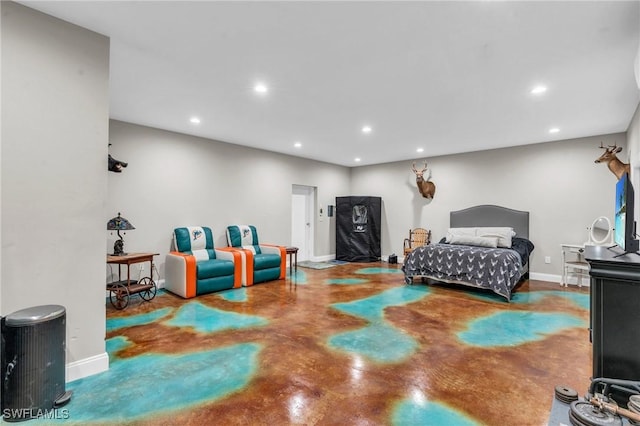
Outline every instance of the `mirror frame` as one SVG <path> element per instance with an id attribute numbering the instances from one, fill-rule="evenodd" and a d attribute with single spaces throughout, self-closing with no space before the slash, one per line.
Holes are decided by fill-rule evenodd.
<path id="1" fill-rule="evenodd" d="M 612 229 L 610 220 L 605 216 L 600 216 L 594 220 L 589 230 L 589 243 L 596 245 L 603 245 L 610 244 L 611 239 L 612 235 Z M 605 236 L 601 239 L 596 239 L 594 235 L 594 230 L 596 223 L 601 220 L 604 220 L 606 223 L 607 229 L 606 227 L 607 232 Z M 598 229 L 603 229 L 602 227 Z"/>

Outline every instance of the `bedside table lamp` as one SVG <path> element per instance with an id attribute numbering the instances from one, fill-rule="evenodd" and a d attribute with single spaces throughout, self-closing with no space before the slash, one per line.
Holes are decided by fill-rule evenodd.
<path id="1" fill-rule="evenodd" d="M 122 256 L 128 254 L 123 252 L 124 242 L 122 236 L 120 235 L 120 231 L 132 230 L 136 228 L 127 220 L 118 213 L 118 216 L 113 218 L 108 221 L 107 226 L 107 230 L 113 231 L 117 231 L 119 239 L 115 241 L 114 245 L 114 249 L 113 256 Z"/>

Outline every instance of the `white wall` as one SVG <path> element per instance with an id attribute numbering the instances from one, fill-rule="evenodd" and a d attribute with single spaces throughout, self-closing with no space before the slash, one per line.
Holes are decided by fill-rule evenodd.
<path id="1" fill-rule="evenodd" d="M 107 177 L 109 40 L 105 37 L 11 2 L 2 2 L 1 34 L 2 38 L 2 92 L 1 96 L 2 120 L 1 197 L 2 206 L 1 313 L 6 315 L 24 308 L 46 304 L 59 304 L 67 309 L 67 363 L 83 362 L 90 358 L 96 360 L 95 368 L 106 368 L 108 361 L 105 351 L 105 279 L 104 224 Z"/>
<path id="2" fill-rule="evenodd" d="M 348 194 L 350 175 L 348 168 L 151 128 L 112 120 L 110 127 L 110 152 L 113 158 L 130 163 L 121 173 L 109 173 L 107 207 L 102 227 L 106 228 L 106 221 L 119 212 L 137 228 L 124 235 L 126 252 L 154 251 L 161 254 L 156 259 L 161 278 L 164 278 L 164 257 L 171 248 L 172 230 L 177 227 L 195 225 L 212 227 L 216 246 L 226 246 L 225 231 L 227 226 L 233 224 L 251 224 L 256 225 L 261 242 L 289 245 L 291 236 L 291 203 L 292 185 L 316 186 L 318 209 L 333 204 L 336 196 Z M 323 221 L 315 224 L 314 257 L 324 257 L 335 253 L 334 220 L 325 217 Z M 105 232 L 108 238 L 104 250 L 112 252 L 116 237 Z"/>
<path id="3" fill-rule="evenodd" d="M 401 253 L 403 240 L 411 227 L 424 226 L 432 229 L 434 241 L 445 235 L 450 211 L 478 204 L 496 204 L 531 212 L 531 239 L 536 244 L 531 271 L 539 277 L 553 279 L 561 274 L 560 243 L 584 243 L 587 239 L 587 228 L 599 215 L 612 218 L 616 179 L 604 164 L 595 164 L 594 160 L 601 154 L 600 143 L 626 145 L 625 133 L 431 158 L 427 160 L 437 187 L 435 199 L 430 202 L 421 197 L 416 188 L 410 161 L 354 168 L 347 168 L 111 120 L 111 155 L 130 164 L 121 174 L 110 173 L 106 220 L 120 212 L 138 228 L 126 234 L 125 243 L 127 251 L 154 251 L 162 254 L 157 259 L 161 278 L 164 277 L 164 255 L 171 249 L 171 231 L 178 226 L 201 224 L 211 226 L 215 233 L 216 245 L 226 245 L 224 231 L 227 225 L 235 223 L 252 223 L 258 226 L 262 241 L 289 245 L 291 220 L 290 201 L 292 183 L 318 187 L 318 208 L 333 204 L 337 195 L 381 195 L 383 203 L 382 254 Z M 316 214 L 315 258 L 328 257 L 335 255 L 335 220 L 326 217 L 320 223 Z M 105 250 L 111 251 L 115 236 L 109 236 Z M 551 256 L 551 264 L 544 264 L 544 256 Z"/>
<path id="4" fill-rule="evenodd" d="M 387 255 L 393 252 L 401 254 L 403 239 L 407 237 L 410 228 L 420 226 L 432 229 L 433 240 L 438 241 L 444 236 L 449 225 L 449 212 L 479 204 L 495 204 L 520 210 L 530 211 L 530 238 L 536 246 L 531 265 L 532 273 L 560 276 L 561 272 L 560 243 L 584 243 L 587 239 L 587 227 L 599 216 L 613 217 L 616 177 L 602 164 L 594 164 L 594 160 L 601 154 L 600 143 L 626 145 L 626 134 L 618 134 L 437 157 L 427 158 L 433 181 L 437 187 L 434 199 L 430 202 L 420 196 L 415 185 L 415 176 L 411 170 L 411 161 L 355 168 L 352 172 L 351 192 L 355 194 L 379 196 L 383 198 L 382 254 Z M 544 264 L 544 256 L 551 256 L 551 264 Z"/>

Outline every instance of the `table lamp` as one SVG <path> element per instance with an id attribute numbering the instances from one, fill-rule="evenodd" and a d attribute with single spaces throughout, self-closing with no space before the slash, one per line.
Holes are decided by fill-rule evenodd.
<path id="1" fill-rule="evenodd" d="M 107 226 L 107 230 L 113 231 L 113 230 L 117 231 L 119 239 L 115 241 L 114 245 L 114 249 L 113 256 L 122 256 L 128 254 L 124 252 L 124 243 L 123 238 L 120 234 L 120 231 L 131 230 L 135 228 L 128 220 L 121 216 L 120 212 L 118 212 L 118 216 L 113 218 L 108 221 Z"/>

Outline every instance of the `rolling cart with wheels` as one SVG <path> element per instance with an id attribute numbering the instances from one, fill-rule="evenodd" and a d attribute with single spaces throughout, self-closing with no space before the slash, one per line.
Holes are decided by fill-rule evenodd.
<path id="1" fill-rule="evenodd" d="M 106 288 L 109 293 L 109 298 L 112 305 L 117 309 L 123 309 L 127 307 L 130 299 L 133 295 L 138 294 L 145 301 L 150 301 L 155 297 L 157 288 L 155 283 L 151 277 L 144 277 L 139 280 L 132 280 L 130 273 L 130 266 L 137 263 L 150 262 L 150 274 L 152 274 L 153 268 L 153 257 L 159 253 L 132 253 L 120 256 L 107 255 L 107 264 L 118 264 L 118 280 L 107 284 Z M 121 279 L 121 265 L 127 265 L 127 276 L 125 280 Z"/>

